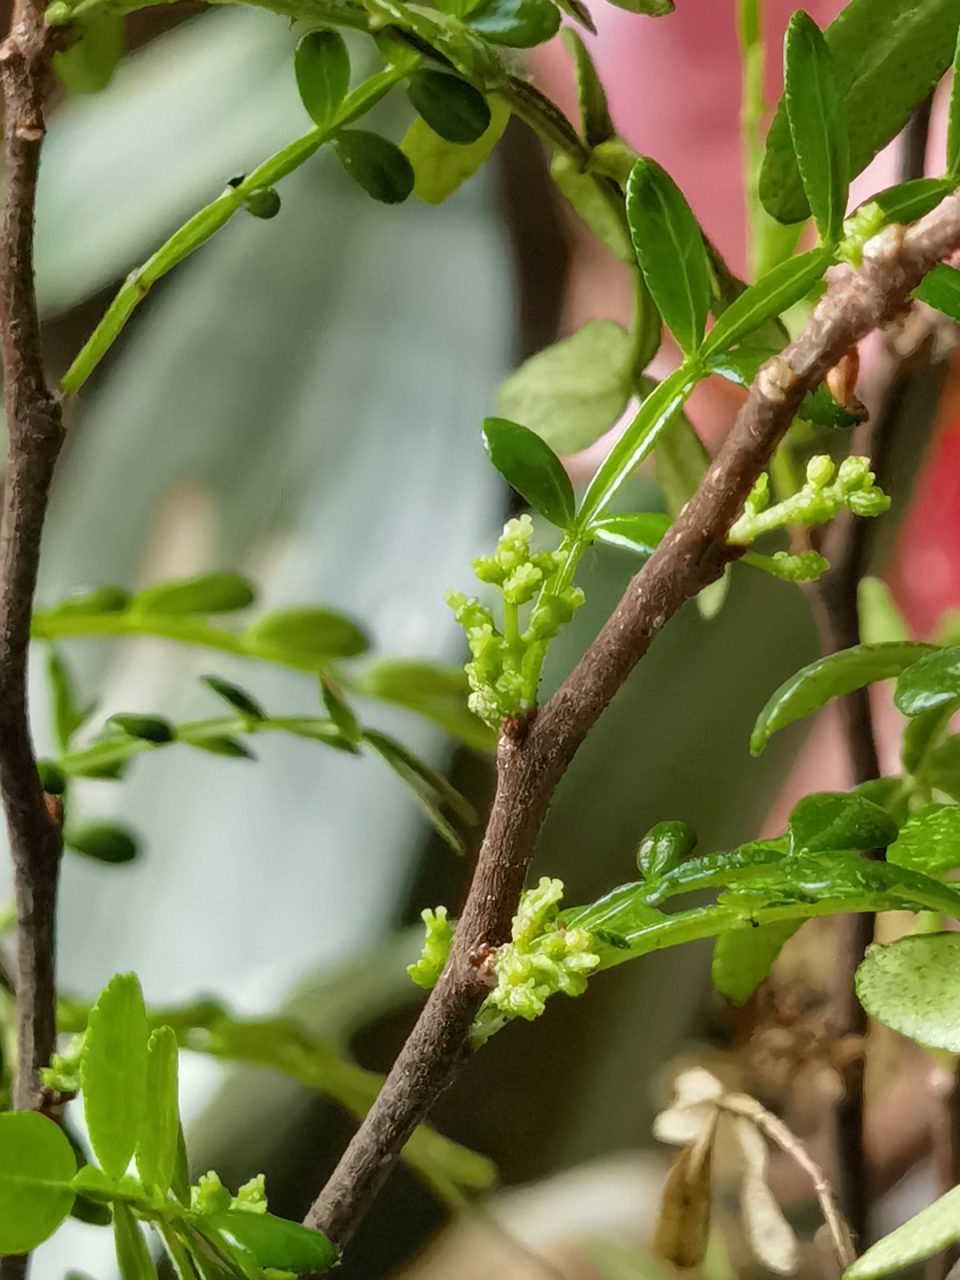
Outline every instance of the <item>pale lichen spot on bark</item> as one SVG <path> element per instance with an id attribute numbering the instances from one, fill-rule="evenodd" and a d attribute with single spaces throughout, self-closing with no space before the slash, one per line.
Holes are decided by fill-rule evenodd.
<path id="1" fill-rule="evenodd" d="M 784 358 L 778 355 L 761 368 L 757 376 L 756 385 L 761 395 L 773 404 L 783 404 L 788 393 L 798 381 L 798 374 Z"/>
<path id="2" fill-rule="evenodd" d="M 867 241 L 863 249 L 863 258 L 873 263 L 884 265 L 892 264 L 900 254 L 903 247 L 905 228 L 901 224 L 893 223 L 885 227 L 876 235 Z"/>

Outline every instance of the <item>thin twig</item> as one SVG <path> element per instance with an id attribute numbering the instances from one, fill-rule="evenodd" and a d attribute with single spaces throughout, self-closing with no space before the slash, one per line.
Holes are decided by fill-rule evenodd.
<path id="1" fill-rule="evenodd" d="M 8 447 L 0 525 L 0 789 L 14 865 L 18 928 L 17 961 L 18 1062 L 13 1104 L 21 1110 L 41 1106 L 42 1094 L 37 1073 L 48 1062 L 55 1043 L 54 965 L 55 904 L 61 844 L 59 827 L 48 816 L 28 727 L 26 675 L 30 619 L 48 491 L 62 438 L 60 410 L 45 384 L 33 273 L 34 206 L 40 147 L 44 133 L 43 108 L 52 48 L 41 5 L 34 0 L 16 0 L 9 34 L 0 49 L 0 80 L 4 103 L 4 167 L 0 225 L 0 318 Z"/>
<path id="2" fill-rule="evenodd" d="M 866 246 L 863 267 L 830 285 L 803 333 L 762 369 L 732 429 L 699 488 L 574 670 L 547 705 L 525 722 L 507 722 L 498 749 L 498 787 L 473 882 L 455 934 L 451 957 L 374 1105 L 305 1220 L 343 1246 L 392 1170 L 404 1143 L 468 1055 L 470 1025 L 489 989 L 485 959 L 507 939 L 533 848 L 554 790 L 586 735 L 667 619 L 706 585 L 717 580 L 736 551 L 726 545 L 726 535 L 757 478 L 809 390 L 813 389 L 853 343 L 900 313 L 925 273 L 960 244 L 960 194 L 955 193 L 912 228 L 888 227 Z"/>

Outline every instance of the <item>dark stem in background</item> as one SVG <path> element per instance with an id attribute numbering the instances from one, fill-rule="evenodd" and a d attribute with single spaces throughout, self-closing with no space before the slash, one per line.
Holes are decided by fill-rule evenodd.
<path id="1" fill-rule="evenodd" d="M 845 511 L 829 526 L 822 549 L 831 566 L 811 595 L 824 654 L 860 644 L 858 586 L 869 567 L 870 536 L 866 522 Z M 864 1245 L 871 1203 L 871 1174 L 864 1145 L 864 1057 L 856 1054 L 842 1070 L 844 1092 L 834 1111 L 837 1198 L 855 1240 Z M 873 939 L 876 919 L 872 913 L 860 913 L 838 921 L 838 952 L 831 1022 L 837 1037 L 866 1035 L 867 1018 L 855 992 L 855 973 Z M 839 700 L 853 785 L 859 785 L 881 776 L 868 688 L 862 688 Z M 900 182 L 923 177 L 932 101 L 929 97 L 917 110 L 901 136 Z M 863 442 L 856 441 L 855 452 L 869 454 L 875 462 L 887 453 L 887 435 L 896 427 L 898 416 L 885 404 Z M 882 860 L 883 850 L 873 850 L 868 856 Z"/>
<path id="2" fill-rule="evenodd" d="M 491 985 L 488 961 L 494 949 L 506 941 L 537 837 L 555 788 L 588 732 L 644 653 L 663 624 L 705 586 L 718 579 L 737 551 L 725 539 L 747 496 L 810 389 L 814 389 L 854 342 L 902 313 L 920 279 L 960 243 L 960 193 L 955 193 L 911 229 L 888 228 L 866 247 L 863 268 L 831 284 L 803 332 L 761 370 L 736 421 L 702 483 L 567 680 L 544 707 L 524 722 L 506 722 L 498 750 L 498 787 L 468 898 L 456 929 L 450 958 L 371 1110 L 307 1216 L 306 1224 L 327 1233 L 341 1248 L 347 1242 L 393 1168 L 405 1142 L 470 1053 L 468 1030 Z"/>
<path id="3" fill-rule="evenodd" d="M 55 1044 L 55 907 L 61 845 L 60 830 L 48 814 L 30 739 L 27 706 L 27 657 L 31 611 L 48 490 L 62 439 L 60 409 L 45 384 L 33 274 L 34 205 L 40 148 L 44 134 L 43 106 L 52 50 L 40 2 L 16 0 L 9 35 L 0 48 L 0 75 L 4 104 L 3 196 L 0 205 L 0 322 L 8 448 L 0 523 L 0 790 L 14 866 L 17 915 L 17 1014 L 18 1058 L 13 1101 L 17 1109 L 40 1108 L 44 1099 L 37 1072 L 48 1063 Z M 25 1260 L 14 1258 L 0 1264 L 4 1280 L 24 1273 Z"/>

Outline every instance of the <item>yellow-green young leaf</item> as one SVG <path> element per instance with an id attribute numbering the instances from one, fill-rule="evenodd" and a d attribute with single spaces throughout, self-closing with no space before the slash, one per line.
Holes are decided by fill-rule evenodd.
<path id="1" fill-rule="evenodd" d="M 123 49 L 123 19 L 121 14 L 106 13 L 82 27 L 80 38 L 65 51 L 55 54 L 53 60 L 54 70 L 69 91 L 78 94 L 97 93 L 106 88 L 122 55 Z"/>
<path id="2" fill-rule="evenodd" d="M 823 34 L 833 59 L 845 111 L 851 177 L 855 177 L 904 126 L 912 112 L 942 76 L 954 56 L 960 12 L 955 0 L 852 0 Z M 800 179 L 785 108 L 782 101 L 768 133 L 760 181 L 760 198 L 769 213 L 783 223 L 799 223 L 811 212 Z"/>
<path id="3" fill-rule="evenodd" d="M 887 850 L 887 861 L 939 879 L 960 866 L 960 805 L 932 804 L 911 814 L 896 840 Z"/>
<path id="4" fill-rule="evenodd" d="M 867 1013 L 892 1029 L 926 1047 L 960 1053 L 960 933 L 914 934 L 886 946 L 872 945 L 857 972 L 856 981 L 857 994 Z"/>
<path id="5" fill-rule="evenodd" d="M 165 1196 L 172 1184 L 176 1166 L 180 1128 L 178 1105 L 178 1049 L 176 1036 L 171 1027 L 161 1026 L 152 1033 L 148 1044 L 146 1082 L 146 1108 L 136 1152 L 137 1169 L 144 1184 Z"/>
<path id="6" fill-rule="evenodd" d="M 119 1199 L 113 1203 L 113 1219 L 116 1254 L 121 1280 L 157 1280 L 157 1273 L 142 1233 L 128 1205 Z"/>
<path id="7" fill-rule="evenodd" d="M 420 117 L 414 120 L 399 147 L 412 165 L 415 177 L 413 193 L 419 200 L 432 205 L 440 205 L 481 167 L 502 135 L 510 116 L 510 108 L 504 99 L 492 94 L 487 100 L 490 110 L 490 123 L 485 132 L 473 143 L 464 145 L 448 142 L 438 134 Z"/>
<path id="8" fill-rule="evenodd" d="M 173 615 L 214 614 L 237 611 L 252 604 L 256 595 L 250 583 L 240 575 L 225 572 L 205 575 L 158 584 L 138 594 L 131 603 L 130 611 L 138 615 Z"/>
<path id="9" fill-rule="evenodd" d="M 711 294 L 708 262 L 699 226 L 682 193 L 669 175 L 652 159 L 641 157 L 633 167 L 627 186 L 627 213 L 631 235 L 639 264 L 651 296 L 669 330 L 685 354 L 691 355 L 702 343 Z"/>
<path id="10" fill-rule="evenodd" d="M 125 1173 L 136 1148 L 144 1115 L 148 1033 L 148 1024 L 139 982 L 135 974 L 120 974 L 111 979 L 90 1011 L 80 1067 L 80 1075 L 86 1121 L 91 1144 L 103 1171 L 116 1180 Z"/>
<path id="11" fill-rule="evenodd" d="M 330 125 L 336 116 L 349 88 L 350 72 L 349 55 L 344 41 L 338 32 L 331 30 L 316 30 L 308 33 L 300 40 L 295 51 L 294 62 L 297 85 L 303 105 L 316 125 L 323 127 Z"/>
<path id="12" fill-rule="evenodd" d="M 849 182 L 849 149 L 841 95 L 829 49 L 820 30 L 806 12 L 798 11 L 791 19 L 785 41 L 785 99 L 791 135 L 805 194 L 823 241 L 834 242 L 839 239 L 845 215 Z"/>
<path id="13" fill-rule="evenodd" d="M 732 930 L 720 934 L 715 945 L 712 966 L 712 980 L 717 990 L 734 1004 L 739 1006 L 745 1004 L 766 977 L 785 943 L 800 928 L 801 920 L 774 921 L 755 927 Z"/>
<path id="14" fill-rule="evenodd" d="M 572 27 L 565 27 L 561 33 L 561 38 L 573 60 L 581 121 L 581 132 L 589 148 L 593 148 L 615 136 L 616 132 L 610 114 L 606 94 L 593 62 L 582 38 Z"/>
<path id="15" fill-rule="evenodd" d="M 632 265 L 636 259 L 626 223 L 615 202 L 613 186 L 609 179 L 581 171 L 570 157 L 559 152 L 551 163 L 551 175 L 558 188 L 587 227 L 613 256 L 621 261 Z"/>
<path id="16" fill-rule="evenodd" d="M 873 1280 L 908 1267 L 940 1252 L 960 1239 L 960 1187 L 956 1187 L 872 1246 L 844 1272 L 843 1280 Z"/>
<path id="17" fill-rule="evenodd" d="M 51 1119 L 34 1112 L 7 1112 L 0 1115 L 0 1255 L 26 1254 L 51 1236 L 69 1214 L 75 1198 L 70 1182 L 76 1171 L 76 1160 L 69 1142 L 61 1130 Z"/>
<path id="18" fill-rule="evenodd" d="M 632 347 L 631 336 L 614 320 L 593 320 L 575 333 L 536 353 L 502 384 L 498 396 L 498 413 L 536 432 L 557 454 L 572 454 L 590 445 L 619 419 L 631 396 L 630 358 Z"/>
<path id="19" fill-rule="evenodd" d="M 310 670 L 321 670 L 333 659 L 351 657 L 364 652 L 370 646 L 366 635 L 354 622 L 332 611 L 316 607 L 304 606 L 281 609 L 266 615 L 243 633 L 243 644 L 248 652 Z"/>

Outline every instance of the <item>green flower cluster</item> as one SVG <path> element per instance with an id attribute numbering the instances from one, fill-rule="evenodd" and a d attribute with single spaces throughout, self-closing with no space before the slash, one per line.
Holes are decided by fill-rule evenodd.
<path id="1" fill-rule="evenodd" d="M 825 454 L 810 459 L 806 469 L 806 482 L 795 494 L 770 507 L 769 481 L 766 472 L 761 475 L 746 501 L 744 512 L 730 530 L 728 542 L 734 545 L 749 545 L 762 534 L 789 525 L 807 526 L 825 523 L 847 507 L 857 516 L 878 516 L 890 507 L 890 499 L 877 485 L 867 457 L 850 456 L 837 467 Z"/>
<path id="2" fill-rule="evenodd" d="M 191 1207 L 197 1212 L 210 1215 L 224 1213 L 230 1210 L 241 1210 L 255 1214 L 267 1214 L 268 1204 L 265 1187 L 265 1174 L 258 1175 L 239 1188 L 237 1196 L 233 1197 L 214 1171 L 200 1176 L 197 1185 L 191 1188 Z"/>
<path id="3" fill-rule="evenodd" d="M 535 706 L 540 673 L 549 642 L 583 602 L 583 592 L 578 588 L 558 585 L 567 557 L 566 550 L 531 552 L 529 544 L 534 529 L 530 515 L 523 515 L 506 523 L 494 555 L 473 560 L 474 572 L 480 581 L 499 587 L 503 600 L 503 632 L 497 629 L 490 608 L 451 589 L 445 597 L 466 634 L 473 660 L 465 666 L 472 692 L 469 698 L 470 709 L 488 724 L 497 729 L 505 718 L 523 716 Z M 519 609 L 538 596 L 524 630 L 520 630 Z"/>
<path id="4" fill-rule="evenodd" d="M 447 920 L 447 908 L 439 905 L 435 912 L 428 908 L 420 914 L 426 929 L 426 935 L 420 959 L 407 967 L 407 972 L 411 979 L 417 986 L 429 990 L 435 985 L 446 962 L 452 945 L 453 931 L 451 923 Z"/>
<path id="5" fill-rule="evenodd" d="M 536 888 L 523 893 L 512 927 L 512 941 L 497 949 L 493 965 L 498 983 L 481 1008 L 473 1027 L 473 1044 L 478 1047 L 511 1019 L 518 1017 L 531 1021 L 543 1014 L 547 998 L 559 991 L 575 998 L 586 990 L 588 976 L 601 963 L 590 931 L 576 928 L 568 929 L 555 921 L 564 890 L 562 881 L 543 877 Z"/>

